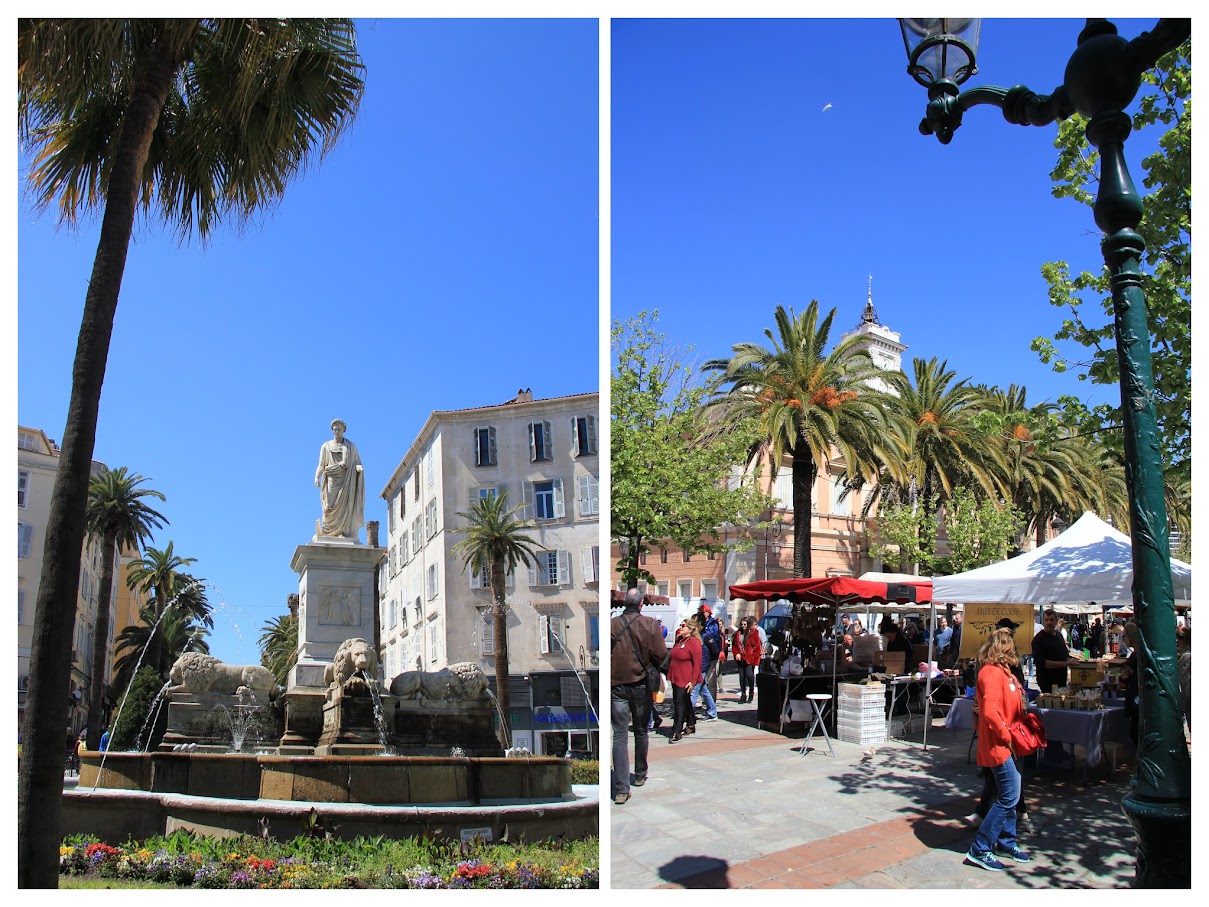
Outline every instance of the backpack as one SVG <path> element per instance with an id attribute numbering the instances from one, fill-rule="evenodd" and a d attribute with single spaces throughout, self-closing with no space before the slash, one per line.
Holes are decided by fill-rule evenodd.
<path id="1" fill-rule="evenodd" d="M 709 659 L 711 662 L 717 659 L 721 651 L 721 641 L 719 629 L 719 625 L 716 619 L 712 618 L 707 624 L 705 633 L 703 637 L 703 642 L 709 653 Z"/>

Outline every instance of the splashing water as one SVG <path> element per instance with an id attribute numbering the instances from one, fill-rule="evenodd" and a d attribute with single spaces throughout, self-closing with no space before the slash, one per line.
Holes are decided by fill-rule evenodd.
<path id="1" fill-rule="evenodd" d="M 231 752 L 237 753 L 242 752 L 245 740 L 256 732 L 266 713 L 265 707 L 257 704 L 255 694 L 246 687 L 240 687 L 237 693 L 239 704 L 232 709 L 222 705 L 217 706 L 214 711 L 221 711 L 227 720 L 232 736 Z"/>

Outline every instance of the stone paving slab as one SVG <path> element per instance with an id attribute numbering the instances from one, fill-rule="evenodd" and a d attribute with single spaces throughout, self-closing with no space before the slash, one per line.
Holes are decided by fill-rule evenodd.
<path id="1" fill-rule="evenodd" d="M 632 789 L 629 803 L 611 807 L 609 885 L 613 888 L 875 889 L 880 888 L 1061 889 L 1130 887 L 1134 869 L 1134 835 L 1119 803 L 1128 790 L 1128 766 L 1098 766 L 1086 780 L 1074 772 L 1044 770 L 1026 777 L 1025 800 L 1031 804 L 1030 825 L 1019 837 L 1035 861 L 994 874 L 962 862 L 975 830 L 962 819 L 975 808 L 982 783 L 967 755 L 970 733 L 931 729 L 925 751 L 919 735 L 870 746 L 833 741 L 834 758 L 817 737 L 811 750 L 801 755 L 801 739 L 755 728 L 755 710 L 736 704 L 737 691 L 726 686 L 719 700 L 719 720 L 698 723 L 698 733 L 670 746 L 670 721 L 652 735 L 647 785 Z"/>

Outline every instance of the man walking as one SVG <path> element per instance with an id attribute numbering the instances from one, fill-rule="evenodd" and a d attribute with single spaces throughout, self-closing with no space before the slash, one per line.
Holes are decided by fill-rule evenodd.
<path id="1" fill-rule="evenodd" d="M 631 786 L 645 785 L 647 774 L 648 737 L 651 703 L 650 690 L 647 680 L 648 671 L 656 671 L 667 651 L 658 620 L 640 614 L 644 594 L 635 587 L 625 593 L 623 613 L 611 620 L 611 657 L 612 796 L 614 804 L 621 805 L 629 800 Z M 633 781 L 630 775 L 629 734 L 632 727 L 635 740 Z"/>

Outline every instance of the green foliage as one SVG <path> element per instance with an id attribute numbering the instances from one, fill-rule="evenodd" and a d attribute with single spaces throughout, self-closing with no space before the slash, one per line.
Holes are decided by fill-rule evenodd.
<path id="1" fill-rule="evenodd" d="M 1143 94 L 1132 124 L 1135 131 L 1166 128 L 1157 142 L 1161 149 L 1143 159 L 1144 215 L 1138 231 L 1146 242 L 1143 281 L 1151 339 L 1156 405 L 1166 462 L 1177 465 L 1191 460 L 1190 412 L 1191 380 L 1191 145 L 1192 116 L 1190 42 L 1160 60 L 1155 69 L 1144 74 Z M 1065 260 L 1042 265 L 1051 304 L 1067 313 L 1052 338 L 1037 337 L 1031 346 L 1056 372 L 1075 371 L 1079 379 L 1097 384 L 1117 384 L 1118 372 L 1111 293 L 1106 269 L 1072 275 Z M 1098 155 L 1085 139 L 1086 120 L 1076 115 L 1061 124 L 1055 144 L 1060 154 L 1052 174 L 1055 198 L 1070 198 L 1089 207 L 1093 204 Z M 1091 410 L 1074 400 L 1067 401 L 1067 418 L 1087 431 L 1120 427 L 1119 405 L 1103 405 Z M 1059 345 L 1066 342 L 1090 351 L 1090 358 L 1072 359 L 1063 355 Z M 1119 449 L 1122 442 L 1117 431 L 1107 436 Z"/>
<path id="2" fill-rule="evenodd" d="M 911 572 L 916 565 L 921 575 L 948 575 L 988 564 L 1006 557 L 1024 526 L 1020 512 L 1011 504 L 1001 504 L 964 487 L 955 487 L 944 505 L 940 520 L 936 515 L 939 507 L 934 498 L 927 507 L 923 501 L 881 505 L 878 509 L 874 539 L 870 546 L 870 555 L 885 562 L 899 572 Z M 948 553 L 937 553 L 942 524 L 947 542 Z"/>
<path id="3" fill-rule="evenodd" d="M 689 552 L 716 552 L 751 547 L 751 537 L 723 532 L 724 525 L 761 529 L 758 519 L 771 505 L 771 499 L 759 490 L 758 472 L 741 475 L 740 468 L 760 439 L 755 420 L 711 418 L 702 408 L 709 393 L 696 381 L 688 350 L 674 349 L 656 329 L 657 312 L 643 312 L 631 320 L 613 323 L 611 334 L 613 369 L 611 381 L 611 523 L 613 537 L 622 542 L 624 554 L 617 567 L 627 585 L 655 578 L 639 565 L 639 557 L 653 543 L 670 541 Z"/>
<path id="4" fill-rule="evenodd" d="M 261 648 L 261 664 L 272 672 L 277 683 L 282 686 L 287 685 L 289 673 L 298 660 L 298 617 L 292 613 L 274 618 L 262 625 L 262 632 L 258 641 Z"/>
<path id="5" fill-rule="evenodd" d="M 571 765 L 571 784 L 588 785 L 599 784 L 599 776 L 600 762 L 596 760 L 588 760 L 572 760 Z"/>
<path id="6" fill-rule="evenodd" d="M 148 741 L 136 739 L 146 721 L 153 703 L 164 684 L 163 680 L 151 666 L 143 666 L 134 676 L 115 724 L 111 729 L 109 749 L 113 751 L 122 751 L 145 747 Z"/>

